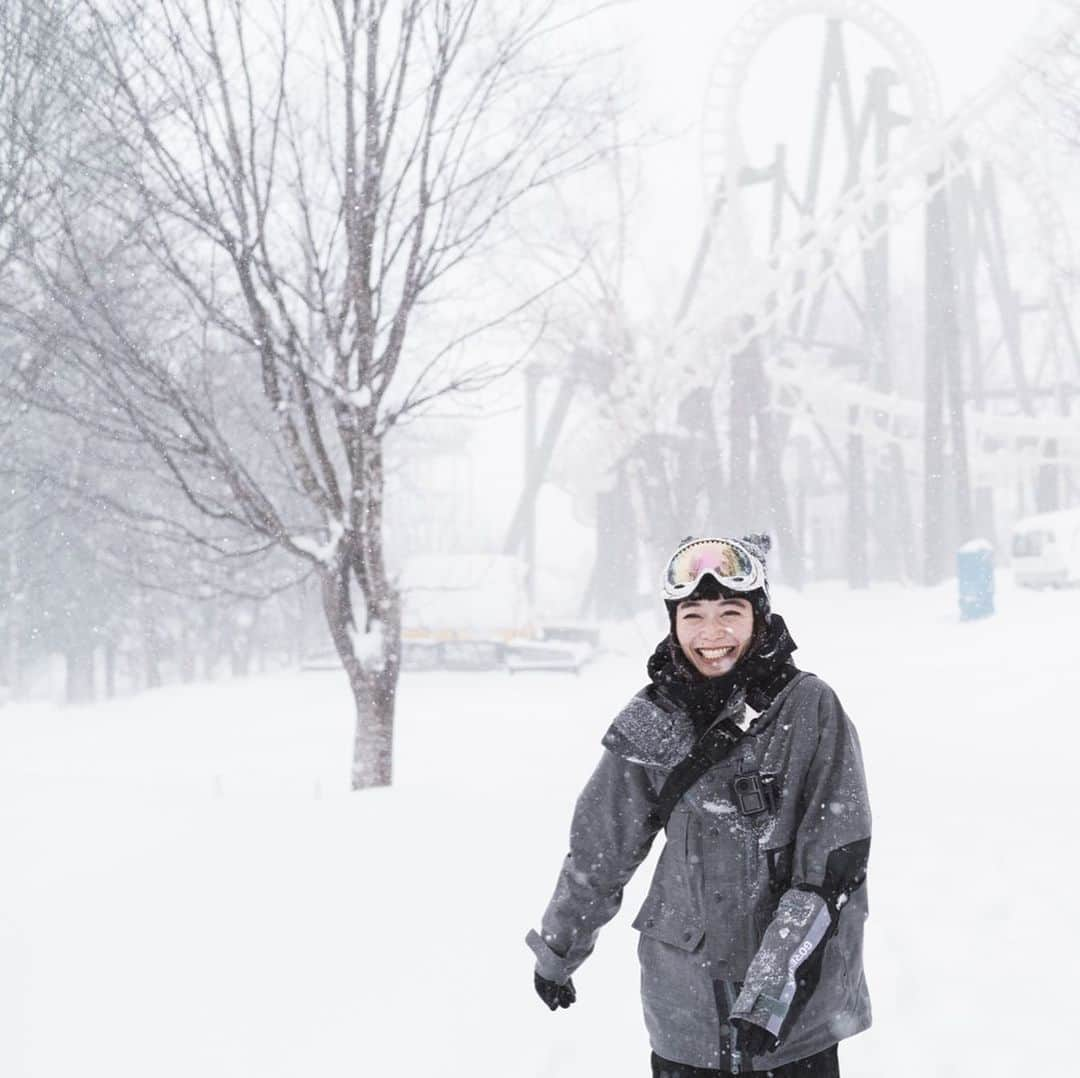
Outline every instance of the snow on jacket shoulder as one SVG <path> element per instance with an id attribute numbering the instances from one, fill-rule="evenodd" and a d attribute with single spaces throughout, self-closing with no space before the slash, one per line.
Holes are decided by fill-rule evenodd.
<path id="1" fill-rule="evenodd" d="M 833 690 L 813 674 L 799 673 L 753 723 L 733 751 L 686 792 L 667 821 L 667 837 L 646 899 L 633 924 L 640 933 L 643 1005 L 653 1049 L 665 1058 L 703 1067 L 728 1067 L 726 1035 L 730 1015 L 754 1021 L 779 1037 L 779 1047 L 754 1061 L 754 1069 L 768 1069 L 810 1055 L 870 1025 L 869 1000 L 862 972 L 862 932 L 866 911 L 865 867 L 870 835 L 870 814 L 857 735 Z M 629 702 L 604 734 L 602 758 L 576 804 L 568 853 L 540 929 L 527 937 L 542 976 L 563 983 L 592 951 L 599 930 L 619 909 L 625 884 L 647 854 L 656 833 L 651 814 L 667 774 L 688 753 L 694 734 L 689 718 L 648 687 Z M 741 812 L 734 780 L 753 774 L 769 781 L 777 795 L 769 812 Z"/>

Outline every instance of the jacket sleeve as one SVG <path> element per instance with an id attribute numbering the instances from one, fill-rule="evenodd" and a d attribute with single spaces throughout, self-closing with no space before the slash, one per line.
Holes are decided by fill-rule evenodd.
<path id="1" fill-rule="evenodd" d="M 525 940 L 536 956 L 536 970 L 545 978 L 563 984 L 592 952 L 600 928 L 615 916 L 621 904 L 623 888 L 647 854 L 658 829 L 651 816 L 655 803 L 655 792 L 644 767 L 606 751 L 578 799 L 572 821 L 569 848 L 553 895 L 543 916 L 540 932 L 530 931 Z"/>
<path id="2" fill-rule="evenodd" d="M 851 894 L 865 882 L 871 830 L 871 820 L 860 747 L 855 729 L 833 692 L 826 688 L 818 702 L 818 739 L 806 778 L 794 848 L 791 886 L 782 896 L 775 914 L 750 965 L 731 1016 L 760 1025 L 778 1041 L 783 1038 L 818 983 L 825 947 Z"/>

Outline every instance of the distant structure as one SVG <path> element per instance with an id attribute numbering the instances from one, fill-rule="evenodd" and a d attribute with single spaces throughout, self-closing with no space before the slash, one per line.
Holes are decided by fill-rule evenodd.
<path id="1" fill-rule="evenodd" d="M 685 510 L 730 532 L 767 523 L 777 540 L 783 578 L 798 587 L 807 575 L 844 575 L 855 588 L 880 578 L 935 583 L 948 575 L 956 546 L 980 535 L 996 543 L 1016 516 L 1080 504 L 1080 419 L 1071 413 L 1080 388 L 1080 349 L 1071 316 L 1074 275 L 1066 222 L 1051 192 L 1045 136 L 1033 122 L 1044 60 L 1080 27 L 1077 2 L 1052 3 L 998 77 L 954 115 L 943 117 L 934 74 L 918 42 L 895 18 L 868 0 L 762 0 L 741 19 L 724 42 L 707 95 L 702 135 L 707 216 L 664 354 L 657 357 L 681 390 L 665 422 L 635 436 L 610 465 L 610 481 L 596 507 L 602 550 L 587 601 L 599 615 L 624 613 L 627 573 L 633 580 L 642 539 L 660 548 L 674 538 L 655 529 L 682 526 L 649 490 L 700 477 Z M 530 552 L 531 508 L 581 376 L 577 361 L 566 371 L 542 432 L 537 417 L 538 374 L 530 377 L 526 488 L 507 539 L 507 552 Z M 784 102 L 782 142 L 741 122 L 748 102 L 761 89 Z M 797 83 L 800 73 L 811 78 L 812 93 Z"/>

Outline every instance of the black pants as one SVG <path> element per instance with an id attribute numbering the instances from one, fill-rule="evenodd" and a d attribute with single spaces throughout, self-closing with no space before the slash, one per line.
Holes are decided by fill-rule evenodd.
<path id="1" fill-rule="evenodd" d="M 740 1071 L 740 1078 L 839 1078 L 837 1046 L 833 1045 L 819 1053 L 768 1071 Z M 652 1053 L 652 1078 L 727 1078 L 729 1071 L 700 1067 L 668 1061 Z"/>

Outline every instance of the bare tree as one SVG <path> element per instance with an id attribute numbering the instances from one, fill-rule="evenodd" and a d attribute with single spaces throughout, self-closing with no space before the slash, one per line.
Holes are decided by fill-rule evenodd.
<path id="1" fill-rule="evenodd" d="M 73 0 L 6 0 L 0 7 L 0 274 L 5 270 L 15 255 L 33 239 L 34 228 L 49 198 L 50 171 L 49 164 L 57 129 L 66 122 L 63 106 L 68 99 L 70 51 L 64 47 L 65 25 L 74 5 Z"/>
<path id="2" fill-rule="evenodd" d="M 36 300 L 32 281 L 18 263 L 47 234 L 50 224 L 49 207 L 56 177 L 64 172 L 62 158 L 69 141 L 63 134 L 76 122 L 69 107 L 78 96 L 71 91 L 77 77 L 70 41 L 74 10 L 81 0 L 6 0 L 0 6 L 0 449 L 8 448 L 17 414 L 10 409 L 12 398 L 9 376 L 14 366 L 11 360 L 21 343 L 1 313 L 7 308 L 33 304 Z"/>
<path id="3" fill-rule="evenodd" d="M 223 557 L 274 547 L 318 572 L 325 618 L 357 704 L 351 784 L 357 789 L 391 782 L 394 704 L 400 663 L 400 602 L 386 565 L 383 536 L 385 442 L 391 430 L 447 395 L 481 387 L 514 365 L 501 353 L 485 352 L 481 337 L 532 304 L 557 282 L 499 262 L 514 243 L 516 213 L 602 153 L 605 112 L 589 108 L 583 10 L 556 0 L 489 3 L 475 0 L 327 0 L 295 14 L 285 2 L 163 0 L 148 4 L 87 5 L 97 30 L 87 53 L 102 57 L 113 91 L 90 104 L 116 150 L 85 165 L 102 171 L 98 197 L 76 214 L 58 208 L 62 240 L 41 272 L 52 305 L 64 307 L 64 378 L 50 380 L 53 409 L 95 427 L 101 441 L 150 448 L 175 490 L 202 518 L 199 540 Z M 246 419 L 245 437 L 237 437 L 236 416 Z M 90 419 L 86 396 L 99 403 Z"/>

